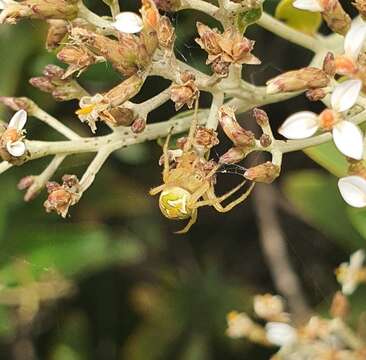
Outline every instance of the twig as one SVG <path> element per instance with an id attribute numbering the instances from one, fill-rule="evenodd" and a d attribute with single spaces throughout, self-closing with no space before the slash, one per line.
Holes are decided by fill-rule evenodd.
<path id="1" fill-rule="evenodd" d="M 258 225 L 260 233 L 260 238 L 262 247 L 275 284 L 279 292 L 287 298 L 291 312 L 295 315 L 295 320 L 300 321 L 304 320 L 309 317 L 310 311 L 306 302 L 305 297 L 298 278 L 290 262 L 285 242 L 285 237 L 282 231 L 277 214 L 274 192 L 270 185 L 257 184 L 254 193 L 254 198 L 255 208 L 258 219 Z"/>

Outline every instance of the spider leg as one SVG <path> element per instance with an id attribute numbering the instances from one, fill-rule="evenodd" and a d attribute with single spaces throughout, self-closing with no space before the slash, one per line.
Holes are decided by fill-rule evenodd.
<path id="1" fill-rule="evenodd" d="M 241 182 L 241 183 L 231 190 L 219 197 L 216 196 L 212 190 L 210 191 L 214 194 L 210 196 L 209 195 L 207 200 L 198 201 L 194 206 L 196 208 L 204 206 L 214 206 L 214 204 L 220 203 L 228 198 L 240 189 L 246 182 L 246 181 Z M 211 192 L 209 191 L 208 190 L 207 195 Z M 210 190 L 210 189 L 211 188 L 207 189 Z"/>
<path id="2" fill-rule="evenodd" d="M 246 200 L 246 199 L 250 194 L 256 183 L 252 183 L 248 190 L 235 200 L 228 204 L 224 207 L 221 204 L 219 200 L 216 196 L 212 190 L 207 192 L 207 195 L 209 199 L 212 203 L 210 204 L 219 212 L 227 212 L 229 211 L 242 202 Z"/>
<path id="3" fill-rule="evenodd" d="M 200 198 L 208 191 L 210 187 L 210 183 L 209 182 L 205 182 L 201 187 L 192 194 L 191 195 L 188 203 L 188 207 L 191 208 L 196 208 L 195 205 Z"/>
<path id="4" fill-rule="evenodd" d="M 163 184 L 159 186 L 154 188 L 150 189 L 149 194 L 153 196 L 158 194 L 159 193 L 164 189 L 165 185 L 166 184 Z"/>
<path id="5" fill-rule="evenodd" d="M 173 128 L 171 128 L 167 137 L 164 144 L 163 149 L 164 165 L 163 172 L 163 176 L 164 182 L 167 177 L 169 173 L 170 168 L 169 163 L 169 156 L 168 152 L 169 148 L 169 144 Z"/>
<path id="6" fill-rule="evenodd" d="M 198 122 L 198 111 L 199 101 L 198 96 L 195 102 L 195 106 L 193 118 L 190 128 L 186 143 L 184 145 L 184 151 L 189 151 L 192 146 L 196 130 Z"/>
<path id="7" fill-rule="evenodd" d="M 192 215 L 187 224 L 182 230 L 174 232 L 177 234 L 183 234 L 188 232 L 191 227 L 197 220 L 197 213 L 198 213 L 196 209 L 194 209 Z"/>

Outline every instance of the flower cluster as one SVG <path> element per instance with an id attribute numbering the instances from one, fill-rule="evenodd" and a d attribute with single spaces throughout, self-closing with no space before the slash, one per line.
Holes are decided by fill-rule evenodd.
<path id="1" fill-rule="evenodd" d="M 359 250 L 351 256 L 350 263 L 343 263 L 336 270 L 337 279 L 342 284 L 342 292 L 338 292 L 334 295 L 330 309 L 331 319 L 314 315 L 299 324 L 293 321 L 291 314 L 286 313 L 284 300 L 279 296 L 270 294 L 258 295 L 254 296 L 254 313 L 260 319 L 265 321 L 267 325 L 263 327 L 246 313 L 233 311 L 227 315 L 227 335 L 234 339 L 245 338 L 260 345 L 280 347 L 278 351 L 271 359 L 329 359 L 333 358 L 359 360 L 365 358 L 366 350 L 359 334 L 348 326 L 346 320 L 350 310 L 350 306 L 346 296 L 353 293 L 359 282 L 365 282 L 365 270 L 362 266 L 365 256 L 363 250 Z"/>

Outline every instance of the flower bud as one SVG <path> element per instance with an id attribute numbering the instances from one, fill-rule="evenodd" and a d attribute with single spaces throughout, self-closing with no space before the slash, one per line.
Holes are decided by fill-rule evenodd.
<path id="1" fill-rule="evenodd" d="M 25 97 L 12 97 L 0 96 L 0 103 L 10 108 L 15 111 L 24 110 L 29 114 L 30 114 L 32 109 L 36 106 L 34 102 L 31 100 Z"/>
<path id="2" fill-rule="evenodd" d="M 219 55 L 222 51 L 222 50 L 219 44 L 220 39 L 220 35 L 216 29 L 213 30 L 207 26 L 199 22 L 197 24 L 198 35 L 199 33 L 200 38 L 197 38 L 196 41 L 201 47 L 203 49 L 209 54 L 212 55 Z"/>
<path id="3" fill-rule="evenodd" d="M 146 123 L 145 119 L 141 118 L 137 118 L 132 124 L 131 127 L 131 131 L 136 134 L 143 132 L 146 127 Z"/>
<path id="4" fill-rule="evenodd" d="M 305 95 L 311 101 L 318 101 L 324 98 L 327 94 L 327 92 L 320 88 L 318 89 L 312 89 L 307 91 Z"/>
<path id="5" fill-rule="evenodd" d="M 59 47 L 62 41 L 68 33 L 68 29 L 67 22 L 63 20 L 53 19 L 51 19 L 46 22 L 50 25 L 49 26 L 46 42 L 46 48 L 49 52 L 50 51 L 54 50 Z"/>
<path id="6" fill-rule="evenodd" d="M 267 82 L 267 94 L 273 94 L 281 92 L 288 92 L 299 91 L 309 89 L 320 88 L 324 87 L 328 85 L 330 80 L 327 74 L 322 70 L 317 68 L 311 67 L 307 67 L 301 69 L 287 72 L 280 75 L 272 79 Z"/>
<path id="7" fill-rule="evenodd" d="M 231 148 L 219 158 L 219 163 L 222 164 L 234 164 L 239 162 L 245 158 L 247 153 L 243 148 L 239 147 L 234 147 L 232 148 Z"/>
<path id="8" fill-rule="evenodd" d="M 225 133 L 234 144 L 236 146 L 242 147 L 246 149 L 251 148 L 255 146 L 255 137 L 252 132 L 241 127 L 237 121 L 234 110 L 227 106 L 222 106 L 219 110 L 219 120 L 222 127 Z"/>
<path id="9" fill-rule="evenodd" d="M 71 79 L 65 79 L 65 70 L 55 65 L 47 65 L 43 71 L 44 76 L 40 77 L 34 77 L 29 80 L 30 84 L 44 92 L 51 93 L 57 101 L 66 101 L 74 99 L 79 99 L 87 94 L 85 91 L 75 80 Z"/>
<path id="10" fill-rule="evenodd" d="M 280 170 L 279 166 L 275 165 L 271 162 L 268 161 L 264 163 L 248 169 L 244 174 L 244 177 L 249 180 L 256 182 L 259 182 L 269 184 L 273 182 L 279 175 L 280 174 Z"/>
<path id="11" fill-rule="evenodd" d="M 31 176 L 28 176 L 21 178 L 17 185 L 17 188 L 22 191 L 27 189 L 31 186 L 33 185 L 34 181 L 34 176 L 30 175 Z"/>
<path id="12" fill-rule="evenodd" d="M 366 16 L 366 1 L 364 0 L 354 0 L 352 4 L 356 7 L 362 18 L 365 20 Z"/>
<path id="13" fill-rule="evenodd" d="M 260 142 L 261 146 L 265 147 L 265 148 L 270 146 L 272 143 L 272 138 L 267 134 L 262 134 L 260 138 Z"/>
<path id="14" fill-rule="evenodd" d="M 345 35 L 349 29 L 351 25 L 351 19 L 347 13 L 345 12 L 340 3 L 339 0 L 321 0 L 322 6 L 323 6 L 323 10 L 322 14 L 323 18 L 331 30 L 342 35 Z"/>
<path id="15" fill-rule="evenodd" d="M 261 128 L 269 126 L 269 119 L 267 113 L 263 110 L 258 108 L 254 108 L 253 110 L 253 114 L 257 123 Z"/>
<path id="16" fill-rule="evenodd" d="M 78 47 L 86 47 L 96 56 L 101 56 L 111 63 L 114 68 L 125 76 L 130 76 L 135 73 L 141 68 L 145 67 L 150 60 L 149 56 L 141 38 L 130 34 L 120 34 L 119 41 L 111 39 L 103 35 L 81 28 L 74 28 L 71 32 L 72 38 L 78 43 Z"/>
<path id="17" fill-rule="evenodd" d="M 180 8 L 181 4 L 181 0 L 154 0 L 155 3 L 157 7 L 161 10 L 169 12 L 177 11 Z"/>
<path id="18" fill-rule="evenodd" d="M 46 186 L 49 194 L 47 200 L 43 203 L 47 213 L 54 211 L 58 214 L 65 218 L 68 213 L 69 207 L 76 204 L 79 200 L 81 195 L 79 194 L 80 188 L 78 178 L 74 175 L 64 175 L 62 179 L 63 181 L 62 186 L 56 182 L 48 182 Z"/>
<path id="19" fill-rule="evenodd" d="M 77 72 L 79 76 L 79 74 L 90 66 L 100 61 L 104 60 L 104 58 L 96 56 L 84 46 L 80 45 L 81 46 L 75 46 L 67 45 L 61 49 L 61 51 L 57 54 L 57 58 L 61 61 L 69 65 L 69 66 L 62 78 L 66 78 Z"/>
<path id="20" fill-rule="evenodd" d="M 335 77 L 334 76 L 336 72 L 336 64 L 334 54 L 330 52 L 328 52 L 325 57 L 323 63 L 323 71 L 331 77 Z"/>
<path id="21" fill-rule="evenodd" d="M 27 0 L 19 2 L 10 2 L 0 14 L 0 23 L 16 24 L 21 18 L 42 19 L 58 19 L 71 20 L 77 17 L 78 11 L 78 6 L 77 1 L 73 0 Z"/>
<path id="22" fill-rule="evenodd" d="M 194 76 L 190 72 L 186 71 L 181 74 L 181 79 L 184 83 L 181 85 L 176 84 L 171 86 L 171 100 L 175 103 L 175 107 L 177 111 L 186 104 L 190 110 L 193 106 L 194 102 L 199 96 L 199 91 L 194 81 Z"/>
<path id="23" fill-rule="evenodd" d="M 209 129 L 205 127 L 198 127 L 195 134 L 194 141 L 194 147 L 205 152 L 213 147 L 219 143 L 219 142 L 216 131 L 212 130 L 214 129 Z"/>
<path id="24" fill-rule="evenodd" d="M 175 32 L 174 27 L 173 27 L 169 18 L 165 16 L 162 16 L 159 22 L 159 26 L 157 35 L 158 35 L 159 46 L 166 49 L 170 49 L 174 46 L 175 36 Z"/>
<path id="25" fill-rule="evenodd" d="M 119 126 L 130 126 L 133 122 L 135 118 L 135 114 L 134 114 L 133 110 L 132 110 L 128 108 L 117 106 L 119 107 L 111 108 L 110 113 L 115 120 L 115 123 Z"/>

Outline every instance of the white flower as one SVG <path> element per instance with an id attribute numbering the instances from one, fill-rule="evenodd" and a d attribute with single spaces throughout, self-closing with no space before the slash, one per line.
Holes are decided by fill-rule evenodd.
<path id="1" fill-rule="evenodd" d="M 319 127 L 318 115 L 312 112 L 308 111 L 302 111 L 292 115 L 288 118 L 286 120 L 279 129 L 278 132 L 285 137 L 289 139 L 301 139 L 310 137 L 315 134 Z"/>
<path id="2" fill-rule="evenodd" d="M 358 208 L 366 207 L 366 181 L 363 177 L 352 175 L 354 176 L 350 176 L 344 177 L 339 179 L 338 183 L 338 187 L 341 194 L 345 202 L 351 206 Z"/>
<path id="3" fill-rule="evenodd" d="M 232 338 L 240 338 L 248 336 L 248 335 L 251 330 L 253 326 L 253 323 L 251 319 L 244 313 L 239 313 L 236 311 L 231 311 L 227 316 L 227 320 L 228 326 L 227 331 L 227 335 Z"/>
<path id="4" fill-rule="evenodd" d="M 305 10 L 313 12 L 322 12 L 324 9 L 320 1 L 316 0 L 295 0 L 293 3 L 293 7 L 303 10 Z"/>
<path id="5" fill-rule="evenodd" d="M 363 264 L 365 258 L 365 254 L 363 250 L 358 250 L 350 256 L 350 263 L 342 263 L 338 268 L 336 272 L 337 274 L 337 279 L 340 284 L 342 284 L 342 291 L 344 295 L 349 295 L 353 293 L 357 287 L 360 281 L 360 271 L 362 270 Z"/>
<path id="6" fill-rule="evenodd" d="M 360 19 L 354 20 L 350 28 L 345 37 L 344 44 L 344 49 L 345 55 L 351 58 L 356 61 L 363 47 L 364 43 L 366 39 L 366 24 Z"/>
<path id="7" fill-rule="evenodd" d="M 97 94 L 91 97 L 89 96 L 82 97 L 79 103 L 80 109 L 77 110 L 76 113 L 82 122 L 86 122 L 90 127 L 93 133 L 96 131 L 96 121 L 98 121 L 102 113 L 109 108 L 109 104 L 101 94 Z"/>
<path id="8" fill-rule="evenodd" d="M 293 343 L 297 340 L 297 333 L 295 329 L 291 326 L 285 323 L 277 322 L 268 322 L 265 327 L 266 331 L 266 336 L 268 341 L 273 344 L 279 346 L 284 346 L 289 345 Z"/>
<path id="9" fill-rule="evenodd" d="M 26 123 L 27 119 L 27 114 L 25 110 L 20 110 L 14 114 L 14 115 L 11 119 L 6 130 L 2 136 L 2 139 L 9 154 L 15 157 L 21 157 L 26 151 L 26 147 L 23 141 L 24 136 L 23 135 L 24 130 L 23 129 Z"/>
<path id="10" fill-rule="evenodd" d="M 131 12 L 122 12 L 116 16 L 116 21 L 111 25 L 119 31 L 124 33 L 128 33 L 131 34 L 140 32 L 143 28 L 143 22 L 140 16 L 135 13 Z"/>
<path id="11" fill-rule="evenodd" d="M 340 152 L 349 157 L 359 160 L 363 158 L 363 135 L 359 127 L 351 122 L 343 119 L 338 114 L 350 109 L 356 102 L 362 87 L 362 82 L 359 80 L 348 80 L 341 83 L 335 87 L 331 96 L 331 103 L 333 111 L 329 110 L 325 110 L 322 114 L 318 115 L 308 111 L 301 111 L 290 116 L 282 125 L 278 131 L 280 134 L 289 139 L 300 139 L 307 138 L 315 134 L 318 129 L 322 125 L 327 131 L 329 126 L 332 132 L 334 142 Z"/>

